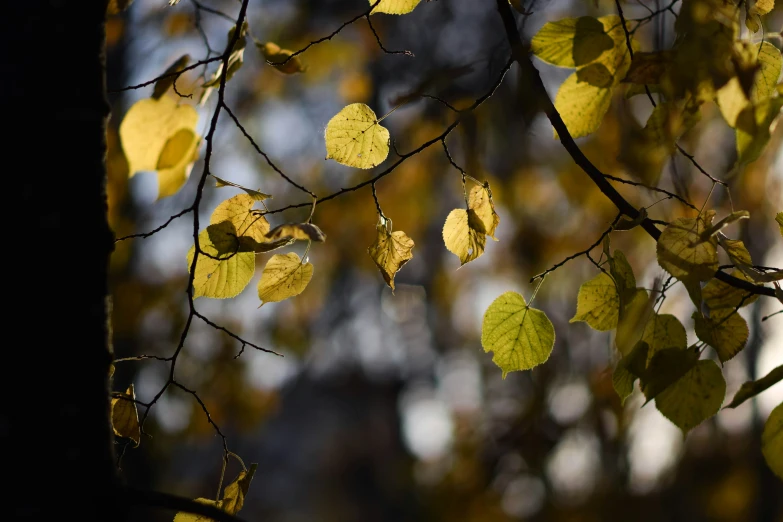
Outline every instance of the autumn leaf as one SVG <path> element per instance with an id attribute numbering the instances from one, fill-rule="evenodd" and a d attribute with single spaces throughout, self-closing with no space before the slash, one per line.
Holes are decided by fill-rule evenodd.
<path id="1" fill-rule="evenodd" d="M 390 138 L 388 130 L 380 125 L 375 113 L 367 105 L 360 103 L 354 103 L 345 107 L 327 123 L 325 134 L 325 139 L 327 155 L 326 159 L 332 159 L 344 165 L 364 169 L 372 168 L 384 161 L 388 155 Z"/>
<path id="2" fill-rule="evenodd" d="M 421 0 L 381 0 L 372 11 L 371 14 L 382 13 L 400 15 L 409 13 L 419 4 Z M 368 0 L 371 6 L 375 4 L 378 0 Z"/>
<path id="3" fill-rule="evenodd" d="M 655 399 L 657 409 L 668 419 L 682 430 L 685 434 L 705 420 L 714 415 L 718 412 L 724 400 L 726 385 L 720 368 L 711 360 L 700 360 L 690 370 L 670 386 L 657 395 Z"/>
<path id="4" fill-rule="evenodd" d="M 297 56 L 291 57 L 293 52 L 287 49 L 282 49 L 276 44 L 272 42 L 255 42 L 256 47 L 261 53 L 266 61 L 270 63 L 275 69 L 284 74 L 290 75 L 304 72 L 305 68 Z"/>
<path id="5" fill-rule="evenodd" d="M 284 238 L 291 238 L 297 240 L 307 240 L 317 242 L 324 242 L 327 236 L 322 232 L 320 228 L 313 224 L 309 223 L 289 223 L 280 225 L 272 229 L 265 236 L 268 241 L 275 241 Z"/>
<path id="6" fill-rule="evenodd" d="M 735 408 L 749 399 L 755 396 L 781 381 L 783 381 L 783 365 L 779 365 L 763 377 L 754 381 L 748 381 L 742 384 L 740 388 L 736 393 L 730 404 L 724 408 Z"/>
<path id="7" fill-rule="evenodd" d="M 782 238 L 783 236 L 783 212 L 778 212 L 775 219 L 778 224 L 781 236 Z"/>
<path id="8" fill-rule="evenodd" d="M 635 280 L 632 269 L 621 251 L 616 251 L 611 261 L 611 275 L 606 273 L 602 272 L 581 285 L 577 297 L 577 309 L 575 314 L 569 321 L 570 323 L 583 321 L 595 330 L 606 331 L 616 328 L 618 323 L 621 304 L 621 296 L 626 290 L 635 288 Z"/>
<path id="9" fill-rule="evenodd" d="M 152 99 L 158 99 L 163 96 L 174 83 L 177 78 L 173 73 L 177 72 L 186 67 L 190 61 L 190 57 L 189 54 L 184 54 L 165 70 L 161 78 L 155 83 L 153 92 Z"/>
<path id="10" fill-rule="evenodd" d="M 695 366 L 700 355 L 694 346 L 685 350 L 677 349 L 664 349 L 656 352 L 652 359 L 648 364 L 645 370 L 642 381 L 642 390 L 648 402 L 654 399 L 662 392 L 676 382 Z"/>
<path id="11" fill-rule="evenodd" d="M 777 96 L 746 107 L 737 118 L 736 130 L 737 164 L 742 165 L 752 162 L 760 157 L 771 136 L 771 128 L 779 116 L 783 105 L 783 96 Z"/>
<path id="12" fill-rule="evenodd" d="M 718 262 L 716 246 L 717 241 L 713 238 L 703 242 L 699 242 L 701 233 L 711 225 L 714 211 L 707 211 L 704 215 L 694 218 L 678 218 L 664 229 L 658 240 L 657 247 L 657 256 L 659 265 L 673 276 L 679 279 L 690 278 L 701 281 L 705 281 L 713 277 L 718 267 Z"/>
<path id="13" fill-rule="evenodd" d="M 173 522 L 213 522 L 213 519 L 203 515 L 179 511 L 175 516 Z M 210 505 L 219 509 L 222 509 L 222 501 L 216 501 L 204 498 L 196 498 L 194 501 L 201 504 Z"/>
<path id="14" fill-rule="evenodd" d="M 258 284 L 258 295 L 263 304 L 270 302 L 278 302 L 300 294 L 310 282 L 314 269 L 311 263 L 303 263 L 296 253 L 291 252 L 283 255 L 273 255 L 267 263 Z"/>
<path id="15" fill-rule="evenodd" d="M 241 189 L 245 192 L 250 196 L 256 201 L 263 201 L 267 199 L 271 199 L 273 197 L 271 195 L 263 193 L 257 190 L 253 190 L 242 186 L 232 182 L 222 179 L 216 176 L 212 175 L 216 182 L 215 186 L 219 188 L 229 186 Z"/>
<path id="16" fill-rule="evenodd" d="M 412 250 L 415 242 L 402 231 L 398 231 L 390 232 L 385 223 L 379 223 L 376 228 L 377 232 L 376 240 L 368 249 L 369 254 L 379 269 L 386 283 L 391 289 L 393 294 L 395 288 L 394 277 L 401 267 L 413 257 Z"/>
<path id="17" fill-rule="evenodd" d="M 649 347 L 647 359 L 648 364 L 657 352 L 667 349 L 681 349 L 683 350 L 687 348 L 687 340 L 685 328 L 675 316 L 668 314 L 654 314 L 647 324 L 642 336 L 642 341 L 646 342 Z"/>
<path id="18" fill-rule="evenodd" d="M 715 278 L 709 280 L 702 290 L 703 298 L 706 306 L 711 310 L 735 309 L 753 303 L 758 299 L 758 295 L 738 288 Z M 732 276 L 752 283 L 752 279 L 740 270 L 733 270 L 731 273 Z"/>
<path id="19" fill-rule="evenodd" d="M 241 251 L 239 240 L 233 223 L 227 220 L 217 224 L 213 224 L 209 226 L 199 234 L 198 238 L 200 249 L 206 254 L 198 257 L 193 283 L 194 299 L 203 296 L 213 298 L 223 299 L 237 296 L 247 285 L 255 272 L 255 254 L 251 251 Z M 187 257 L 187 267 L 191 267 L 195 251 L 195 245 L 189 249 Z"/>
<path id="20" fill-rule="evenodd" d="M 118 436 L 130 439 L 138 446 L 140 439 L 140 430 L 137 407 L 135 401 L 136 398 L 133 384 L 131 384 L 123 395 L 123 397 L 113 397 L 111 400 L 111 420 L 114 433 Z"/>
<path id="21" fill-rule="evenodd" d="M 239 194 L 220 203 L 213 212 L 210 219 L 210 224 L 215 225 L 227 221 L 233 224 L 237 237 L 249 237 L 260 243 L 267 241 L 266 235 L 270 230 L 270 226 L 265 217 L 253 212 L 253 207 L 257 200 L 249 194 Z"/>
<path id="22" fill-rule="evenodd" d="M 725 362 L 731 359 L 744 348 L 749 336 L 749 331 L 747 323 L 734 309 L 713 310 L 710 317 L 704 317 L 698 312 L 694 312 L 692 316 L 695 322 L 695 331 L 699 339 L 715 349 L 721 362 Z"/>
<path id="23" fill-rule="evenodd" d="M 556 66 L 573 68 L 591 63 L 596 60 L 604 53 L 613 49 L 615 42 L 610 34 L 613 27 L 618 27 L 621 23 L 618 16 L 613 15 L 595 19 L 597 18 L 586 16 L 575 18 L 567 18 L 546 23 L 531 40 L 531 49 L 534 55 L 543 61 Z"/>
<path id="24" fill-rule="evenodd" d="M 225 81 L 228 82 L 233 76 L 243 65 L 244 52 L 246 45 L 246 37 L 248 26 L 246 20 L 240 29 L 239 34 L 230 52 L 225 73 Z M 199 100 L 199 105 L 203 106 L 206 102 L 214 88 L 220 85 L 224 72 L 224 61 L 220 60 L 217 68 L 213 75 L 202 85 L 203 90 Z M 227 36 L 227 45 L 233 41 L 236 33 L 236 26 L 232 26 L 229 30 Z"/>
<path id="25" fill-rule="evenodd" d="M 491 194 L 487 186 L 475 186 L 471 189 L 468 201 L 468 207 L 474 211 L 477 217 L 483 224 L 486 235 L 497 241 L 494 235 L 496 229 L 499 224 L 500 219 L 495 210 Z"/>
<path id="26" fill-rule="evenodd" d="M 222 502 L 221 508 L 228 513 L 232 515 L 236 515 L 240 511 L 243 506 L 245 497 L 247 494 L 250 484 L 257 469 L 257 464 L 252 464 L 248 470 L 240 472 L 237 478 L 231 483 L 225 487 Z"/>
<path id="27" fill-rule="evenodd" d="M 773 409 L 765 424 L 762 434 L 761 447 L 763 455 L 769 467 L 779 478 L 783 479 L 783 402 Z"/>
<path id="28" fill-rule="evenodd" d="M 446 248 L 459 257 L 462 265 L 475 259 L 483 254 L 486 243 L 486 230 L 483 223 L 474 210 L 454 209 L 448 215 L 443 228 L 442 234 Z"/>
<path id="29" fill-rule="evenodd" d="M 521 295 L 514 292 L 506 292 L 497 298 L 484 313 L 481 342 L 485 352 L 494 352 L 493 361 L 502 371 L 503 379 L 511 371 L 530 369 L 546 361 L 549 357 L 554 346 L 555 334 L 553 325 L 544 312 L 529 307 Z"/>

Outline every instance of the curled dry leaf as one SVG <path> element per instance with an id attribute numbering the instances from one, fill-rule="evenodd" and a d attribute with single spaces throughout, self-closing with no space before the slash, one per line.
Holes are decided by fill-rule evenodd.
<path id="1" fill-rule="evenodd" d="M 377 236 L 375 241 L 368 249 L 369 254 L 381 272 L 385 281 L 394 293 L 395 288 L 394 277 L 404 264 L 408 262 L 413 257 L 412 250 L 415 242 L 402 231 L 398 231 L 390 232 L 385 224 L 379 223 L 377 227 Z"/>

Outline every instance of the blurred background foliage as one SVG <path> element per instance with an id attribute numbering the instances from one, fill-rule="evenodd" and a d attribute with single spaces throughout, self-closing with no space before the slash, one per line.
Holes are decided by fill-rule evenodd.
<path id="1" fill-rule="evenodd" d="M 318 205 L 314 220 L 328 236 L 309 251 L 316 274 L 302 296 L 259 308 L 254 289 L 265 255 L 251 285 L 234 300 L 197 300 L 200 312 L 253 342 L 285 354 L 282 358 L 248 349 L 236 360 L 240 344 L 197 320 L 177 364 L 177 380 L 197 391 L 237 455 L 260 464 L 241 515 L 246 520 L 283 521 L 783 521 L 782 484 L 764 464 L 759 445 L 764 419 L 783 396 L 781 383 L 734 410 L 725 410 L 690 433 L 687 439 L 636 392 L 623 407 L 611 386 L 610 336 L 567 321 L 574 314 L 578 285 L 595 274 L 595 267 L 582 257 L 548 275 L 534 302 L 554 321 L 557 339 L 550 361 L 532 371 L 512 373 L 505 379 L 480 347 L 480 318 L 491 301 L 507 289 L 531 296 L 530 278 L 595 241 L 617 213 L 553 138 L 548 120 L 528 107 L 514 67 L 493 97 L 447 139 L 453 158 L 473 176 L 490 182 L 501 223 L 484 256 L 464 267 L 444 247 L 440 230 L 449 211 L 462 205 L 461 177 L 436 145 L 411 158 L 378 184 L 378 198 L 385 214 L 415 241 L 414 258 L 399 272 L 393 296 L 366 252 L 374 238 L 377 215 L 369 187 Z M 395 99 L 420 87 L 458 107 L 467 105 L 491 86 L 510 55 L 493 1 L 431 0 L 404 17 L 377 15 L 371 19 L 387 50 L 410 50 L 415 56 L 384 54 L 364 19 L 301 55 L 306 72 L 287 77 L 266 64 L 251 42 L 245 52 L 245 64 L 227 85 L 227 102 L 265 152 L 291 177 L 321 196 L 371 177 L 372 173 L 325 161 L 323 133 L 327 121 L 346 104 L 363 101 L 381 115 L 393 108 Z M 192 221 L 185 216 L 150 238 L 119 242 L 112 258 L 113 339 L 116 357 L 172 354 L 187 315 L 185 255 L 192 242 Z M 183 0 L 172 8 L 162 0 L 136 0 L 127 11 L 107 21 L 109 90 L 155 78 L 185 52 L 196 60 L 206 57 L 205 37 L 216 54 L 222 53 L 232 22 L 212 10 L 235 16 L 240 4 L 232 0 Z M 172 387 L 152 409 L 140 447 L 126 450 L 120 464 L 128 483 L 190 497 L 214 497 L 221 470 L 222 446 L 196 400 Z M 700 122 L 680 141 L 710 173 L 729 182 L 734 208 L 750 210 L 751 218 L 731 226 L 728 234 L 743 239 L 758 264 L 781 266 L 783 249 L 774 219 L 783 201 L 783 130 L 779 125 L 762 158 L 734 173 L 734 135 L 713 103 L 704 105 Z M 112 94 L 108 163 L 110 219 L 117 236 L 148 231 L 191 204 L 204 162 L 198 161 L 187 184 L 176 195 L 158 201 L 155 173 L 129 177 L 116 129 L 131 103 L 152 93 L 152 87 Z M 251 36 L 295 51 L 368 8 L 362 0 L 251 0 L 248 15 Z M 216 133 L 212 174 L 274 195 L 272 209 L 307 200 L 266 165 L 224 113 Z M 648 99 L 617 95 L 598 133 L 578 141 L 589 158 L 606 173 L 637 180 L 628 137 L 652 112 Z M 724 366 L 729 398 L 746 379 L 760 377 L 783 361 L 783 318 L 760 319 L 776 309 L 768 298 L 740 310 L 751 326 L 749 347 Z M 417 97 L 383 121 L 401 153 L 441 133 L 455 115 L 437 101 Z M 681 155 L 668 159 L 659 185 L 724 214 L 732 209 L 727 190 L 715 188 Z M 522 33 L 529 39 L 545 22 L 571 16 L 614 14 L 614 1 L 532 0 Z M 613 246 L 624 251 L 643 286 L 662 273 L 655 260 L 655 244 L 638 229 L 612 234 Z M 138 399 L 148 402 L 167 380 L 168 366 L 153 360 L 117 364 L 115 390 L 134 382 Z M 618 187 L 635 206 L 650 205 L 651 218 L 670 220 L 685 214 L 685 207 L 634 187 Z M 666 49 L 674 39 L 672 13 L 664 12 L 636 34 L 645 50 Z M 204 69 L 198 68 L 177 80 L 183 103 L 197 105 Z M 693 305 L 678 285 L 662 307 L 688 324 Z M 237 191 L 208 185 L 200 210 L 203 224 L 217 204 Z M 639 18 L 666 5 L 668 0 L 637 0 L 623 4 L 626 18 Z M 536 62 L 551 96 L 570 72 Z M 308 207 L 269 217 L 272 224 L 307 219 Z M 769 30 L 780 30 L 783 14 L 778 7 L 765 20 Z M 199 109 L 203 135 L 215 96 Z M 145 520 L 170 520 L 174 513 L 138 512 Z M 226 474 L 229 481 L 238 471 L 232 461 Z"/>

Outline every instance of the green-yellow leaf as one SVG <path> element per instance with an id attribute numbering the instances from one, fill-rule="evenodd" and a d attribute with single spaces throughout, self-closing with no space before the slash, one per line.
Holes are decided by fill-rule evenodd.
<path id="1" fill-rule="evenodd" d="M 297 56 L 290 58 L 293 52 L 287 49 L 282 49 L 276 44 L 272 42 L 255 42 L 257 48 L 262 54 L 266 61 L 270 63 L 277 70 L 285 74 L 294 74 L 304 72 L 306 69 Z"/>
<path id="2" fill-rule="evenodd" d="M 267 199 L 271 199 L 273 197 L 271 195 L 263 193 L 257 190 L 252 190 L 237 184 L 220 178 L 216 176 L 212 175 L 212 176 L 216 181 L 215 187 L 222 187 L 229 186 L 233 187 L 238 188 L 244 191 L 256 201 L 263 201 Z"/>
<path id="3" fill-rule="evenodd" d="M 377 236 L 375 241 L 368 249 L 369 254 L 379 269 L 385 281 L 394 293 L 395 288 L 394 277 L 401 267 L 413 257 L 412 250 L 415 242 L 402 231 L 398 231 L 390 232 L 386 225 L 379 223 L 377 227 Z"/>
<path id="4" fill-rule="evenodd" d="M 695 330 L 698 338 L 715 349 L 721 362 L 725 362 L 731 359 L 744 348 L 749 336 L 749 331 L 747 323 L 734 309 L 713 310 L 711 317 L 704 317 L 698 312 L 694 312 Z"/>
<path id="5" fill-rule="evenodd" d="M 380 0 L 380 1 L 373 10 L 371 14 L 382 13 L 400 15 L 409 13 L 419 4 L 421 0 Z M 377 0 L 369 0 L 369 5 L 374 5 Z"/>
<path id="6" fill-rule="evenodd" d="M 735 287 L 713 277 L 705 286 L 702 290 L 703 298 L 707 307 L 711 310 L 735 309 L 752 303 L 757 300 L 759 296 Z M 752 283 L 752 279 L 740 270 L 733 270 L 730 275 Z"/>
<path id="7" fill-rule="evenodd" d="M 202 515 L 180 511 L 175 516 L 173 522 L 213 522 L 214 519 Z M 222 509 L 222 501 L 216 501 L 204 498 L 196 498 L 194 501 L 201 504 L 210 505 L 219 509 Z"/>
<path id="8" fill-rule="evenodd" d="M 647 361 L 649 363 L 657 352 L 666 349 L 681 349 L 683 350 L 687 348 L 687 340 L 685 328 L 675 316 L 668 314 L 654 314 L 645 328 L 642 339 L 649 347 Z"/>
<path id="9" fill-rule="evenodd" d="M 736 135 L 736 143 L 738 156 L 737 163 L 743 165 L 754 161 L 760 157 L 771 136 L 771 128 L 779 116 L 783 105 L 783 96 L 777 96 L 749 106 L 743 110 L 737 118 Z"/>
<path id="10" fill-rule="evenodd" d="M 555 334 L 553 325 L 544 312 L 528 307 L 523 297 L 516 292 L 506 292 L 497 298 L 484 313 L 481 342 L 485 352 L 494 351 L 493 362 L 502 370 L 504 378 L 511 371 L 530 369 L 546 361 L 549 357 L 554 346 Z"/>
<path id="11" fill-rule="evenodd" d="M 129 177 L 141 171 L 158 171 L 159 190 L 158 198 L 173 195 L 186 181 L 193 163 L 197 156 L 200 139 L 196 133 L 198 115 L 194 108 L 188 105 L 178 105 L 176 101 L 168 96 L 157 99 L 141 99 L 129 109 L 119 127 L 119 133 L 123 149 L 129 165 Z"/>
<path id="12" fill-rule="evenodd" d="M 701 309 L 703 298 L 701 283 L 697 278 L 690 276 L 686 276 L 680 280 L 687 292 L 692 302 L 697 309 Z"/>
<path id="13" fill-rule="evenodd" d="M 474 210 L 455 209 L 450 212 L 445 222 L 442 233 L 445 245 L 448 250 L 459 257 L 462 265 L 477 258 L 483 254 L 486 243 L 486 230 L 483 223 Z"/>
<path id="14" fill-rule="evenodd" d="M 718 262 L 716 246 L 717 241 L 713 238 L 699 244 L 699 235 L 710 226 L 714 215 L 714 211 L 707 211 L 704 215 L 694 218 L 678 218 L 663 230 L 657 244 L 657 256 L 659 265 L 677 279 L 689 278 L 701 281 L 705 281 L 713 277 L 718 267 Z"/>
<path id="15" fill-rule="evenodd" d="M 265 267 L 258 285 L 258 295 L 263 304 L 270 302 L 278 302 L 300 294 L 307 286 L 313 276 L 313 265 L 309 263 L 302 263 L 299 257 L 296 253 L 291 252 L 283 255 L 274 255 L 270 258 Z"/>
<path id="16" fill-rule="evenodd" d="M 113 397 L 111 400 L 111 420 L 114 433 L 118 436 L 130 439 L 138 446 L 140 439 L 140 428 L 137 409 L 135 401 L 135 393 L 133 383 L 127 389 L 123 397 Z"/>
<path id="17" fill-rule="evenodd" d="M 494 235 L 496 229 L 499 224 L 499 217 L 495 210 L 491 194 L 488 186 L 476 186 L 471 189 L 468 202 L 468 207 L 473 210 L 478 218 L 483 223 L 486 235 L 497 241 Z"/>
<path id="18" fill-rule="evenodd" d="M 637 287 L 628 302 L 620 310 L 615 339 L 615 344 L 619 352 L 623 355 L 628 355 L 642 338 L 647 325 L 651 318 L 654 312 L 654 302 L 656 297 L 654 293 L 648 294 L 646 290 Z"/>
<path id="19" fill-rule="evenodd" d="M 233 224 L 229 221 L 218 223 L 209 226 L 199 234 L 199 247 L 208 255 L 202 255 L 198 257 L 193 285 L 194 293 L 194 298 L 202 296 L 221 299 L 233 297 L 239 294 L 249 282 L 255 272 L 255 253 L 241 251 Z M 187 267 L 191 267 L 195 251 L 195 245 L 189 249 L 187 257 Z"/>
<path id="20" fill-rule="evenodd" d="M 762 439 L 761 444 L 764 457 L 769 467 L 779 478 L 783 479 L 783 402 L 773 409 L 765 424 L 762 434 Z"/>
<path id="21" fill-rule="evenodd" d="M 152 96 L 153 99 L 157 99 L 164 95 L 174 83 L 178 76 L 172 75 L 187 66 L 190 60 L 190 56 L 188 54 L 184 54 L 165 70 L 161 78 L 155 84 Z"/>
<path id="22" fill-rule="evenodd" d="M 614 33 L 613 29 L 619 27 L 621 23 L 618 16 L 612 15 L 596 19 L 588 16 L 576 18 L 567 18 L 546 23 L 531 40 L 531 49 L 534 55 L 543 61 L 557 66 L 573 68 L 591 63 L 615 46 Z"/>
<path id="23" fill-rule="evenodd" d="M 633 391 L 635 382 L 637 378 L 646 377 L 646 371 L 647 355 L 650 348 L 646 341 L 639 341 L 630 353 L 620 359 L 617 364 L 612 375 L 613 387 L 618 394 L 623 404 L 627 398 Z"/>
<path id="24" fill-rule="evenodd" d="M 309 223 L 286 223 L 278 226 L 268 232 L 265 237 L 269 241 L 276 241 L 285 238 L 291 238 L 295 240 L 307 240 L 317 242 L 325 242 L 326 236 L 320 228 L 313 224 Z"/>
<path id="25" fill-rule="evenodd" d="M 570 323 L 582 321 L 587 323 L 592 328 L 599 331 L 607 331 L 617 327 L 620 305 L 620 298 L 614 280 L 607 274 L 604 271 L 581 285 L 577 297 L 577 309 L 575 315 L 570 319 Z"/>
<path id="26" fill-rule="evenodd" d="M 624 404 L 626 400 L 634 391 L 634 384 L 637 378 L 625 368 L 618 365 L 614 370 L 612 376 L 612 381 L 613 387 L 621 400 L 621 404 Z"/>
<path id="27" fill-rule="evenodd" d="M 705 420 L 714 415 L 718 412 L 724 400 L 726 385 L 720 368 L 711 360 L 700 360 L 692 368 L 673 384 L 659 394 L 655 399 L 657 409 L 668 419 L 682 430 L 685 434 Z"/>
<path id="28" fill-rule="evenodd" d="M 646 398 L 646 402 L 652 400 L 677 381 L 695 366 L 700 355 L 694 346 L 685 350 L 677 349 L 665 349 L 657 352 L 647 366 L 642 383 L 642 390 Z"/>
<path id="29" fill-rule="evenodd" d="M 380 125 L 375 113 L 367 105 L 360 103 L 354 103 L 345 107 L 327 123 L 325 134 L 325 139 L 327 155 L 326 159 L 332 159 L 344 165 L 364 169 L 372 168 L 384 161 L 388 157 L 390 136 L 388 130 Z"/>
<path id="30" fill-rule="evenodd" d="M 270 229 L 270 225 L 264 216 L 260 215 L 254 214 L 252 208 L 257 200 L 249 194 L 239 194 L 220 203 L 213 212 L 209 222 L 213 225 L 228 221 L 233 224 L 235 230 L 238 237 L 244 236 L 249 237 L 258 242 L 266 242 L 266 235 Z"/>
<path id="31" fill-rule="evenodd" d="M 783 364 L 775 368 L 765 376 L 754 381 L 748 381 L 742 384 L 740 388 L 736 393 L 730 404 L 724 408 L 735 408 L 749 399 L 759 394 L 779 382 L 783 381 Z"/>

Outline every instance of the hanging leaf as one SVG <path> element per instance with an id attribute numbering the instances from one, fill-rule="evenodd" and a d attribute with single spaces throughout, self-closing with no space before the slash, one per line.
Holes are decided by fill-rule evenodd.
<path id="1" fill-rule="evenodd" d="M 270 302 L 278 302 L 300 294 L 310 282 L 314 269 L 311 263 L 302 263 L 297 253 L 292 252 L 284 255 L 274 255 L 270 258 L 265 267 L 258 285 L 258 295 L 263 304 Z"/>
<path id="2" fill-rule="evenodd" d="M 291 238 L 297 240 L 307 240 L 315 242 L 324 242 L 327 236 L 322 232 L 320 228 L 313 224 L 309 223 L 289 223 L 280 225 L 269 231 L 265 236 L 268 241 L 275 241 L 284 238 Z"/>
<path id="3" fill-rule="evenodd" d="M 630 352 L 642 338 L 644 332 L 648 323 L 652 317 L 654 312 L 655 293 L 649 293 L 643 289 L 636 289 L 631 299 L 621 308 L 615 338 L 615 344 L 620 354 L 625 355 L 629 354 Z"/>
<path id="4" fill-rule="evenodd" d="M 737 118 L 736 135 L 736 142 L 738 157 L 737 161 L 738 165 L 744 165 L 759 158 L 770 138 L 770 129 L 779 116 L 783 105 L 783 96 L 776 97 L 767 99 L 744 109 Z"/>
<path id="5" fill-rule="evenodd" d="M 113 430 L 116 435 L 125 438 L 133 440 L 134 444 L 138 447 L 140 440 L 140 428 L 137 409 L 135 401 L 136 398 L 133 383 L 127 389 L 123 397 L 113 397 L 111 400 L 111 418 Z"/>
<path id="6" fill-rule="evenodd" d="M 376 116 L 370 107 L 361 103 L 354 103 L 345 107 L 327 123 L 325 137 L 327 155 L 326 159 L 332 159 L 344 165 L 364 169 L 370 169 L 383 162 L 388 157 L 390 136 L 388 130 L 380 125 Z"/>
<path id="7" fill-rule="evenodd" d="M 165 70 L 161 78 L 155 83 L 153 92 L 152 99 L 158 99 L 163 96 L 174 83 L 178 76 L 172 75 L 175 73 L 186 67 L 190 62 L 190 58 L 189 54 L 184 54 Z"/>
<path id="8" fill-rule="evenodd" d="M 261 243 L 268 241 L 266 236 L 270 229 L 270 225 L 264 216 L 254 213 L 253 207 L 257 200 L 252 196 L 248 194 L 239 194 L 220 203 L 213 212 L 209 222 L 213 225 L 227 221 L 233 224 L 237 237 L 245 236 L 251 238 L 255 241 Z"/>
<path id="9" fill-rule="evenodd" d="M 618 366 L 614 370 L 612 376 L 612 381 L 613 387 L 621 400 L 621 404 L 624 404 L 627 399 L 634 391 L 634 384 L 637 378 L 637 377 L 630 373 L 626 368 Z"/>
<path id="10" fill-rule="evenodd" d="M 400 15 L 409 13 L 419 4 L 421 0 L 381 0 L 372 11 L 371 14 L 382 13 Z M 369 0 L 369 5 L 374 5 L 377 0 Z"/>
<path id="11" fill-rule="evenodd" d="M 496 229 L 499 224 L 500 219 L 498 215 L 495 211 L 494 204 L 487 184 L 486 186 L 475 186 L 471 189 L 468 201 L 468 207 L 474 211 L 477 217 L 483 224 L 486 235 L 497 241 L 494 235 Z"/>
<path id="12" fill-rule="evenodd" d="M 257 464 L 251 464 L 250 468 L 246 471 L 242 471 L 234 481 L 225 487 L 221 506 L 223 510 L 232 515 L 236 515 L 242 508 L 252 479 L 257 469 Z"/>
<path id="13" fill-rule="evenodd" d="M 704 301 L 706 306 L 711 310 L 721 310 L 728 309 L 733 310 L 752 303 L 758 299 L 758 295 L 735 287 L 713 277 L 705 286 L 702 291 Z M 731 273 L 732 276 L 752 283 L 752 279 L 740 270 L 733 270 Z"/>
<path id="14" fill-rule="evenodd" d="M 209 226 L 198 235 L 200 249 L 208 255 L 200 255 L 197 262 L 193 285 L 195 299 L 201 296 L 223 299 L 237 296 L 247 285 L 255 272 L 255 254 L 251 251 L 242 251 L 235 227 L 230 220 Z M 195 245 L 189 249 L 187 257 L 187 266 L 190 270 L 195 252 Z"/>
<path id="15" fill-rule="evenodd" d="M 711 360 L 700 360 L 692 368 L 673 384 L 659 394 L 655 399 L 657 409 L 668 419 L 682 430 L 685 434 L 705 420 L 714 415 L 718 412 L 724 400 L 726 385 L 720 368 Z"/>
<path id="16" fill-rule="evenodd" d="M 713 277 L 718 267 L 718 262 L 716 246 L 717 241 L 713 238 L 699 244 L 699 236 L 711 225 L 714 211 L 707 211 L 704 215 L 694 218 L 678 218 L 663 230 L 657 244 L 657 255 L 659 265 L 673 276 L 679 279 L 689 278 L 701 281 L 706 281 Z"/>
<path id="17" fill-rule="evenodd" d="M 263 193 L 259 191 L 250 189 L 226 180 L 220 178 L 216 176 L 212 175 L 212 176 L 216 181 L 215 187 L 223 187 L 229 186 L 233 187 L 238 188 L 244 191 L 256 201 L 263 201 L 267 199 L 271 199 L 273 197 L 271 195 Z"/>
<path id="18" fill-rule="evenodd" d="M 568 321 L 571 323 L 584 321 L 592 328 L 599 331 L 608 331 L 617 327 L 620 304 L 620 300 L 614 280 L 607 274 L 602 272 L 581 285 L 577 297 L 577 309 L 575 315 Z"/>
<path id="19" fill-rule="evenodd" d="M 771 370 L 766 376 L 754 381 L 748 381 L 742 384 L 740 388 L 736 393 L 730 404 L 724 408 L 735 408 L 751 398 L 754 397 L 779 382 L 783 381 L 783 364 Z"/>
<path id="20" fill-rule="evenodd" d="M 554 346 L 555 334 L 553 325 L 544 312 L 528 307 L 523 297 L 516 292 L 506 292 L 497 298 L 486 311 L 483 317 L 481 342 L 485 352 L 494 352 L 493 361 L 502 371 L 503 379 L 511 371 L 530 369 L 546 361 L 549 357 Z"/>
<path id="21" fill-rule="evenodd" d="M 376 240 L 368 249 L 369 254 L 381 272 L 386 283 L 391 289 L 393 294 L 395 288 L 394 279 L 395 275 L 401 268 L 406 263 L 413 257 L 412 250 L 415 242 L 402 231 L 398 231 L 390 232 L 385 223 L 379 223 L 376 228 L 377 232 Z"/>
<path id="22" fill-rule="evenodd" d="M 723 309 L 713 311 L 710 317 L 704 317 L 698 312 L 694 312 L 695 330 L 698 338 L 715 349 L 721 362 L 725 362 L 731 359 L 744 348 L 749 336 L 749 331 L 747 323 L 734 309 L 727 310 Z"/>
<path id="23" fill-rule="evenodd" d="M 685 350 L 675 349 L 667 349 L 661 350 L 655 354 L 646 369 L 642 381 L 642 390 L 648 402 L 655 398 L 663 391 L 677 381 L 695 366 L 700 355 L 694 346 Z"/>
<path id="24" fill-rule="evenodd" d="M 770 468 L 779 478 L 783 479 L 783 402 L 773 409 L 765 424 L 762 434 L 762 452 L 767 463 Z"/>
<path id="25" fill-rule="evenodd" d="M 669 349 L 679 349 L 683 350 L 687 348 L 687 340 L 685 328 L 675 316 L 668 314 L 654 314 L 646 326 L 642 338 L 649 346 L 647 361 L 648 365 L 656 353 L 662 350 Z"/>
<path id="26" fill-rule="evenodd" d="M 297 56 L 290 58 L 293 52 L 287 49 L 282 49 L 276 44 L 272 42 L 255 42 L 256 47 L 261 53 L 266 61 L 272 65 L 275 69 L 284 74 L 290 75 L 304 72 L 305 68 Z"/>
<path id="27" fill-rule="evenodd" d="M 125 155 L 127 159 L 130 177 L 141 171 L 158 171 L 158 198 L 167 197 L 177 192 L 188 178 L 192 164 L 197 157 L 200 140 L 196 133 L 198 115 L 193 107 L 186 105 L 178 105 L 176 101 L 168 96 L 157 99 L 143 99 L 137 102 L 129 109 L 119 127 L 119 133 Z"/>
<path id="28" fill-rule="evenodd" d="M 242 25 L 238 36 L 230 52 L 225 73 L 227 83 L 233 76 L 243 65 L 243 57 L 246 44 L 246 37 L 248 26 L 246 20 Z M 210 79 L 205 82 L 202 86 L 204 89 L 199 100 L 199 105 L 203 106 L 207 100 L 214 88 L 219 86 L 222 80 L 224 73 L 224 63 L 221 59 L 216 70 Z M 236 26 L 232 26 L 229 30 L 227 36 L 227 45 L 231 43 L 234 39 L 236 30 Z"/>
<path id="29" fill-rule="evenodd" d="M 634 384 L 638 378 L 647 378 L 647 373 L 646 366 L 648 354 L 650 348 L 646 341 L 639 341 L 630 353 L 620 359 L 615 367 L 612 378 L 614 388 L 621 400 L 621 405 L 631 395 L 634 389 Z"/>
<path id="30" fill-rule="evenodd" d="M 573 68 L 594 62 L 601 56 L 614 48 L 615 42 L 612 29 L 617 27 L 621 24 L 619 16 L 613 15 L 597 18 L 586 16 L 575 18 L 567 18 L 546 23 L 531 40 L 531 49 L 534 55 L 543 61 L 557 66 Z"/>
<path id="31" fill-rule="evenodd" d="M 466 210 L 462 209 L 455 209 L 450 212 L 445 222 L 442 233 L 445 245 L 448 250 L 459 257 L 462 265 L 475 259 L 483 254 L 486 243 L 486 230 L 482 221 L 473 209 Z"/>

